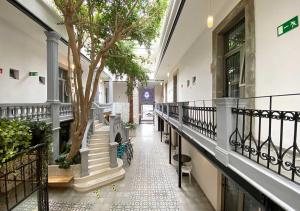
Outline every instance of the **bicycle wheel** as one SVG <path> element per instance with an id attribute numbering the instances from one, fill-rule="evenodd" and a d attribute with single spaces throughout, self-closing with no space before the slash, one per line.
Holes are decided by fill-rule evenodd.
<path id="1" fill-rule="evenodd" d="M 131 163 L 131 158 L 130 153 L 127 147 L 126 148 L 126 153 L 127 161 L 130 166 Z"/>

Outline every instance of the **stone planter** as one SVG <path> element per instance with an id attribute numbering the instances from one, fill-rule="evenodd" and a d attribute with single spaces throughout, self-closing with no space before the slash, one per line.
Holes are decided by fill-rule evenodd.
<path id="1" fill-rule="evenodd" d="M 129 129 L 129 137 L 136 137 L 136 129 Z"/>

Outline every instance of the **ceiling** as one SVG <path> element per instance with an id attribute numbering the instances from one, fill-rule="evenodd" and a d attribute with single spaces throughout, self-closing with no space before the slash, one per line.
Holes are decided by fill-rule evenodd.
<path id="1" fill-rule="evenodd" d="M 171 73 L 176 70 L 177 65 L 186 52 L 206 28 L 206 20 L 210 10 L 210 4 L 211 0 L 187 0 L 183 8 L 170 42 L 166 52 L 162 60 L 160 65 L 158 64 L 156 72 L 155 78 L 161 80 L 167 80 L 167 73 Z M 212 7 L 213 12 L 218 11 L 223 7 L 227 0 L 218 0 L 218 3 L 213 3 Z M 169 23 L 168 27 L 172 27 L 173 23 Z M 161 49 L 161 52 L 164 48 L 164 45 Z"/>

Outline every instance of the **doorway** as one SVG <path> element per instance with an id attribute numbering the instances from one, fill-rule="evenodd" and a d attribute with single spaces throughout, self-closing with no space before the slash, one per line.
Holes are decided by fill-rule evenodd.
<path id="1" fill-rule="evenodd" d="M 146 123 L 153 124 L 154 120 L 154 106 L 152 105 L 147 104 L 143 104 L 142 106 L 141 104 L 141 123 Z"/>

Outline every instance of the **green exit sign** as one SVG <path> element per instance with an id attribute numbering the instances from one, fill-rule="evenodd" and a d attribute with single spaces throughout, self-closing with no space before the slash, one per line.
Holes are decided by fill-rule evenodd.
<path id="1" fill-rule="evenodd" d="M 29 76 L 38 76 L 38 72 L 29 72 Z"/>
<path id="2" fill-rule="evenodd" d="M 299 23 L 298 16 L 295 16 L 295 17 L 279 26 L 278 28 L 277 26 L 277 35 L 280 36 L 298 27 L 299 25 Z"/>

